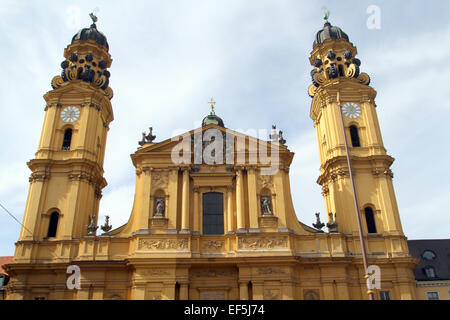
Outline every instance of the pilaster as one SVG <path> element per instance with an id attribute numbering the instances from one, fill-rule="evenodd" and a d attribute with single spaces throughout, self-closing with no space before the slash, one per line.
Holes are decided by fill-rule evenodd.
<path id="1" fill-rule="evenodd" d="M 240 232 L 245 231 L 245 220 L 244 213 L 245 215 L 244 206 L 244 194 L 243 175 L 243 171 L 240 167 L 236 172 L 236 200 L 237 222 L 237 232 Z"/>

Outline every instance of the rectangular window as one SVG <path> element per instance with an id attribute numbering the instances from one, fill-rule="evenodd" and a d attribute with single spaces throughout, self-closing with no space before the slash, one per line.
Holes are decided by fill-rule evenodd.
<path id="1" fill-rule="evenodd" d="M 224 235 L 224 223 L 223 200 L 223 194 L 215 192 L 203 193 L 203 235 Z"/>
<path id="2" fill-rule="evenodd" d="M 427 296 L 428 300 L 439 300 L 439 296 L 438 292 L 427 292 Z"/>
<path id="3" fill-rule="evenodd" d="M 383 300 L 391 300 L 390 293 L 389 291 L 380 291 L 380 299 Z"/>

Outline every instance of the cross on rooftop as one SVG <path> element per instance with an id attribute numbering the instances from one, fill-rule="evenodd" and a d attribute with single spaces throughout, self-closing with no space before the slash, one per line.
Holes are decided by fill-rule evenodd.
<path id="1" fill-rule="evenodd" d="M 215 103 L 216 103 L 213 99 L 212 97 L 211 99 L 208 103 L 210 104 L 211 109 L 211 113 L 214 113 Z"/>

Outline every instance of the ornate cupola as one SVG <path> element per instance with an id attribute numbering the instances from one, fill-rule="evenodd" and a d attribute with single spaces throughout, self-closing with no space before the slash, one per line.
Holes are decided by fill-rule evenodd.
<path id="1" fill-rule="evenodd" d="M 211 110 L 209 115 L 208 115 L 204 118 L 202 122 L 202 126 L 206 126 L 210 124 L 214 124 L 219 126 L 224 127 L 224 123 L 222 119 L 220 117 L 216 115 L 214 110 L 216 102 L 211 98 L 210 105 Z"/>
<path id="2" fill-rule="evenodd" d="M 102 89 L 107 97 L 111 99 L 113 95 L 113 91 L 109 86 L 110 73 L 107 69 L 111 66 L 112 60 L 108 51 L 109 47 L 106 36 L 102 32 L 98 31 L 96 25 L 97 17 L 91 14 L 93 22 L 89 28 L 84 28 L 74 35 L 71 43 L 64 51 L 65 60 L 61 64 L 62 71 L 60 76 L 55 76 L 51 82 L 53 89 L 55 89 L 65 85 L 66 83 L 80 80 L 92 84 L 94 87 Z"/>
<path id="3" fill-rule="evenodd" d="M 370 77 L 365 73 L 360 72 L 361 61 L 356 58 L 357 50 L 355 46 L 350 42 L 347 34 L 340 28 L 336 26 L 332 26 L 328 19 L 328 16 L 324 17 L 326 21 L 323 28 L 317 32 L 313 45 L 313 50 L 310 57 L 310 63 L 314 68 L 311 72 L 312 84 L 307 91 L 312 98 L 322 85 L 326 85 L 335 79 L 350 78 L 354 78 L 360 83 L 366 85 L 370 85 Z"/>
<path id="4" fill-rule="evenodd" d="M 313 48 L 315 48 L 318 44 L 322 44 L 325 40 L 330 39 L 344 39 L 348 41 L 349 41 L 348 35 L 344 32 L 338 27 L 336 26 L 332 26 L 327 20 L 322 30 L 320 30 L 317 32 L 315 40 L 313 44 Z"/>
<path id="5" fill-rule="evenodd" d="M 96 41 L 99 44 L 106 47 L 108 51 L 109 49 L 109 45 L 108 45 L 106 37 L 102 32 L 98 31 L 95 23 L 93 23 L 89 28 L 85 28 L 81 29 L 78 33 L 73 36 L 72 40 L 72 44 L 77 40 L 87 40 L 91 39 Z"/>

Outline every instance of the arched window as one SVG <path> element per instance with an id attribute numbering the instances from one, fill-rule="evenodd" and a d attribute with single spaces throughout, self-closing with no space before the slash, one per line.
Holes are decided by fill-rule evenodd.
<path id="1" fill-rule="evenodd" d="M 368 207 L 367 207 L 363 210 L 365 211 L 365 215 L 367 226 L 368 233 L 377 233 L 376 226 L 375 222 L 374 215 L 372 208 Z"/>
<path id="2" fill-rule="evenodd" d="M 352 125 L 349 127 L 351 140 L 352 144 L 352 147 L 359 147 L 361 146 L 358 132 L 358 128 L 354 125 Z"/>
<path id="3" fill-rule="evenodd" d="M 223 194 L 215 192 L 203 193 L 203 235 L 224 235 L 224 224 L 223 201 Z"/>
<path id="4" fill-rule="evenodd" d="M 55 211 L 50 216 L 49 228 L 48 229 L 47 238 L 54 237 L 56 237 L 56 233 L 58 224 L 59 217 L 59 213 Z"/>
<path id="5" fill-rule="evenodd" d="M 62 146 L 62 150 L 70 150 L 72 135 L 72 129 L 68 128 L 69 129 L 66 129 L 64 133 L 64 137 Z"/>

